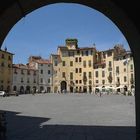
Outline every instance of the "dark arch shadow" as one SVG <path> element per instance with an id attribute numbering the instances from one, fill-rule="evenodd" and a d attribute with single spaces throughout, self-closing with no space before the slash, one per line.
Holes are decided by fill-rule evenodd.
<path id="1" fill-rule="evenodd" d="M 24 116 L 19 113 L 20 112 L 4 111 L 6 112 L 7 128 L 7 138 L 6 140 L 52 140 L 134 140 L 135 138 L 135 127 L 131 126 L 97 126 L 79 125 L 57 125 L 43 124 L 50 120 L 52 118 L 46 118 L 30 116 Z"/>

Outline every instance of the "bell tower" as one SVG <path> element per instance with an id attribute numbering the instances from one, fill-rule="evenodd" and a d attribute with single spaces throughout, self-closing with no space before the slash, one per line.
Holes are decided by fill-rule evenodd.
<path id="1" fill-rule="evenodd" d="M 70 50 L 74 50 L 78 48 L 78 40 L 76 39 L 67 39 L 65 40 L 66 44 L 66 47 Z"/>

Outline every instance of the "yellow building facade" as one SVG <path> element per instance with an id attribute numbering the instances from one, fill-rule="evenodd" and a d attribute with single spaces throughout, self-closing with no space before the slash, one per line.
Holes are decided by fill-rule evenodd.
<path id="1" fill-rule="evenodd" d="M 131 53 L 129 53 L 124 49 L 122 45 L 116 45 L 113 49 L 109 49 L 104 51 L 96 51 L 98 50 L 94 47 L 96 46 L 81 48 L 78 47 L 78 40 L 76 39 L 66 39 L 65 44 L 65 46 L 58 46 L 57 53 L 58 54 L 52 54 L 51 57 L 51 62 L 53 66 L 53 90 L 56 94 L 56 92 L 61 92 L 66 91 L 71 93 L 72 92 L 79 92 L 77 93 L 87 92 L 91 93 L 95 92 L 95 88 L 98 87 L 105 87 L 109 86 L 115 88 L 120 86 L 126 86 L 128 90 L 131 90 L 131 87 L 134 86 L 134 68 L 133 59 L 131 55 Z M 129 59 L 129 63 L 125 64 L 127 60 L 128 61 Z M 119 76 L 118 73 L 118 69 L 119 71 Z M 133 71 L 132 69 L 133 66 Z"/>
<path id="2" fill-rule="evenodd" d="M 12 70 L 13 58 L 13 54 L 9 52 L 6 51 L 8 50 L 0 50 L 0 90 L 4 90 L 5 91 L 10 92 L 12 87 Z"/>

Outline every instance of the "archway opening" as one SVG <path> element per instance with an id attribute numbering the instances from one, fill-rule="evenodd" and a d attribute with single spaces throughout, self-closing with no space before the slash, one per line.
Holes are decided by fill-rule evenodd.
<path id="1" fill-rule="evenodd" d="M 66 81 L 62 81 L 61 84 L 61 92 L 64 93 L 65 93 L 67 89 L 67 85 Z"/>

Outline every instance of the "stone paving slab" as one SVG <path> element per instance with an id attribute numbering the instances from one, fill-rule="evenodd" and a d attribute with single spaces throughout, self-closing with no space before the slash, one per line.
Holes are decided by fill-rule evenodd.
<path id="1" fill-rule="evenodd" d="M 87 94 L 68 94 L 64 95 L 60 94 L 40 94 L 35 96 L 31 95 L 21 95 L 16 97 L 12 96 L 10 97 L 0 98 L 0 110 L 6 111 L 7 129 L 7 140 L 135 140 L 135 106 L 134 97 L 130 96 L 112 95 L 105 95 L 101 97 L 93 95 Z"/>

